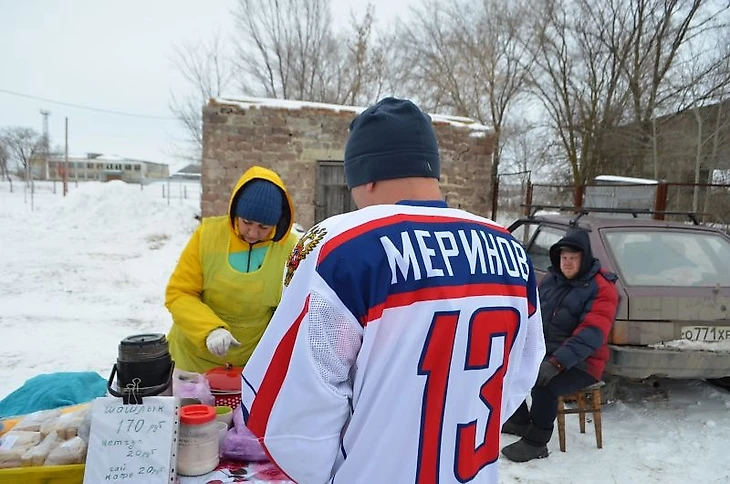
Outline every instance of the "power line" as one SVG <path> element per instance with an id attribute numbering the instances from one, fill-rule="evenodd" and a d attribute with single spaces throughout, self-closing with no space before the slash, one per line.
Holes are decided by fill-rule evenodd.
<path id="1" fill-rule="evenodd" d="M 0 93 L 31 99 L 48 103 L 60 105 L 64 106 L 109 114 L 131 117 L 139 118 L 163 120 L 177 120 L 177 118 L 170 116 L 163 116 L 134 113 L 112 110 L 59 101 L 49 99 L 17 92 L 3 89 L 0 89 Z"/>

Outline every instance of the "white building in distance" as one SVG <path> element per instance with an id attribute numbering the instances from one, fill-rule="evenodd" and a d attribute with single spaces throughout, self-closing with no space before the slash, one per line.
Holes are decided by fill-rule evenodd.
<path id="1" fill-rule="evenodd" d="M 98 153 L 88 153 L 81 155 L 69 155 L 67 163 L 63 154 L 53 153 L 48 156 L 47 162 L 40 161 L 42 168 L 36 171 L 36 176 L 44 180 L 61 181 L 65 172 L 69 181 L 103 181 L 119 180 L 130 183 L 147 183 L 167 179 L 169 175 L 169 166 L 165 164 L 127 158 L 115 155 L 106 155 Z"/>

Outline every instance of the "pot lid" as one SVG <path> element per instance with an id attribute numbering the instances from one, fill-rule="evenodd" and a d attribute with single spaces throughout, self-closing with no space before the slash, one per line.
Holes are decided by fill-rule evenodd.
<path id="1" fill-rule="evenodd" d="M 240 392 L 241 388 L 241 374 L 244 367 L 227 364 L 226 366 L 214 368 L 206 372 L 205 376 L 208 381 L 212 391 L 231 391 Z"/>

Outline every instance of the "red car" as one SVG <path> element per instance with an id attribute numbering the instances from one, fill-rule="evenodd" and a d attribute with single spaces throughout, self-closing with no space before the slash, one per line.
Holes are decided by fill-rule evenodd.
<path id="1" fill-rule="evenodd" d="M 730 378 L 730 236 L 722 230 L 693 223 L 672 222 L 648 218 L 648 214 L 625 211 L 579 209 L 572 213 L 548 213 L 522 218 L 508 228 L 524 245 L 532 258 L 538 277 L 542 277 L 550 265 L 548 249 L 574 227 L 588 230 L 594 254 L 605 269 L 618 275 L 617 287 L 620 297 L 618 312 L 609 340 L 611 356 L 606 368 L 607 374 L 637 379 L 656 377 L 683 379 L 722 379 L 725 384 Z"/>

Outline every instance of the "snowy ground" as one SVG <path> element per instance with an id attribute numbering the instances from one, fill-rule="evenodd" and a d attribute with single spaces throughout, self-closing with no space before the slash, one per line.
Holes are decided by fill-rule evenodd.
<path id="1" fill-rule="evenodd" d="M 51 184 L 37 183 L 32 212 L 30 198 L 19 181 L 10 194 L 7 182 L 1 182 L 0 195 L 0 399 L 19 386 L 29 377 L 44 372 L 94 370 L 107 377 L 116 358 L 118 342 L 124 337 L 145 332 L 167 332 L 171 320 L 163 304 L 165 285 L 183 246 L 198 223 L 193 217 L 199 212 L 199 187 L 194 184 L 172 186 L 170 201 L 162 197 L 162 184 L 140 187 L 119 182 L 70 184 L 70 195 L 62 197 L 59 183 L 54 195 Z M 730 464 L 727 459 L 727 447 L 730 442 L 730 394 L 700 381 L 662 381 L 660 389 L 636 385 L 626 396 L 605 406 L 603 419 L 604 449 L 596 449 L 592 423 L 584 436 L 579 433 L 577 416 L 568 416 L 567 453 L 560 453 L 556 434 L 549 445 L 551 457 L 523 464 L 501 463 L 501 481 L 505 483 L 686 483 L 730 483 Z M 503 446 L 515 440 L 512 436 L 503 436 Z"/>
<path id="2" fill-rule="evenodd" d="M 163 304 L 165 286 L 182 248 L 197 224 L 194 217 L 199 211 L 199 190 L 192 186 L 188 189 L 190 198 L 178 198 L 162 199 L 162 185 L 149 185 L 140 190 L 140 185 L 127 185 L 121 182 L 69 184 L 69 193 L 64 199 L 59 182 L 54 195 L 50 183 L 37 183 L 31 212 L 31 198 L 20 182 L 15 182 L 12 194 L 6 181 L 0 184 L 0 322 L 0 399 L 34 374 L 59 370 L 92 369 L 107 377 L 116 358 L 119 341 L 129 335 L 150 332 L 167 332 L 170 324 L 169 314 Z"/>

